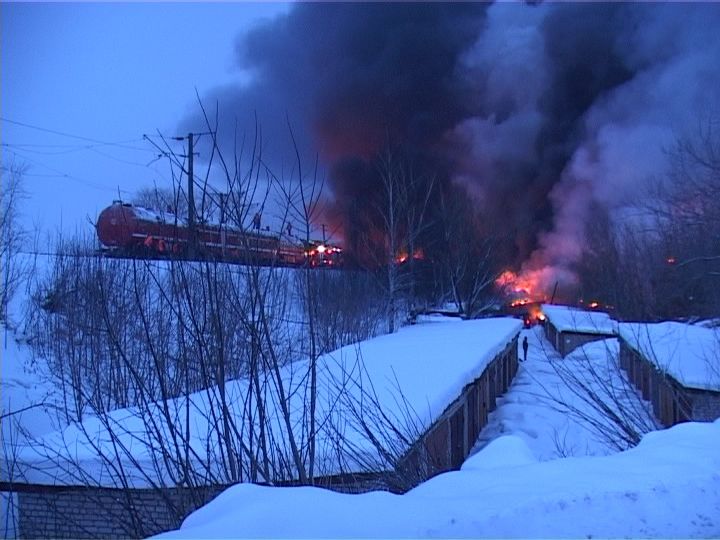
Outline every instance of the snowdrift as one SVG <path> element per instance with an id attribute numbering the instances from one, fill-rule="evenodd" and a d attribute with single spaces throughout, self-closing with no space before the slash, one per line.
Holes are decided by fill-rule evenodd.
<path id="1" fill-rule="evenodd" d="M 636 537 L 718 537 L 720 526 L 720 420 L 713 423 L 689 423 L 646 435 L 636 448 L 612 456 L 562 459 L 537 463 L 523 441 L 515 436 L 500 437 L 466 462 L 462 470 L 439 475 L 404 495 L 375 492 L 358 495 L 339 494 L 317 488 L 273 488 L 242 484 L 230 488 L 207 505 L 189 516 L 180 529 L 159 536 L 163 538 L 260 537 L 288 538 L 531 537 L 549 538 Z"/>

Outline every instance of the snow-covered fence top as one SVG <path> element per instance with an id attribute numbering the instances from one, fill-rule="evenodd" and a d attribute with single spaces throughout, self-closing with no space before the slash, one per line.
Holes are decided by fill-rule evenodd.
<path id="1" fill-rule="evenodd" d="M 384 434 L 392 433 L 392 423 L 399 429 L 412 428 L 407 435 L 418 436 L 433 424 L 462 392 L 463 388 L 481 375 L 491 361 L 504 351 L 521 330 L 522 322 L 513 318 L 496 318 L 468 321 L 438 317 L 424 319 L 418 324 L 400 329 L 397 333 L 383 336 L 345 347 L 320 357 L 317 362 L 317 437 L 316 472 L 318 476 L 367 471 L 370 462 L 374 467 L 387 465 L 375 442 Z M 108 486 L 129 485 L 137 487 L 157 484 L 174 485 L 179 474 L 163 460 L 166 452 L 174 450 L 174 438 L 188 430 L 193 466 L 208 478 L 221 476 L 222 455 L 218 449 L 218 430 L 223 426 L 214 418 L 219 408 L 217 387 L 145 407 L 116 410 L 102 417 L 93 417 L 36 441 L 33 445 L 18 449 L 13 475 L 16 481 L 46 484 L 90 484 Z M 280 369 L 289 421 L 300 440 L 306 437 L 309 387 L 308 362 L 296 362 Z M 254 390 L 249 381 L 242 379 L 225 384 L 229 414 L 238 427 L 247 426 L 248 421 L 256 427 L 233 432 L 233 438 L 241 437 L 246 447 L 257 428 L 257 413 L 254 419 L 247 416 L 248 397 Z M 287 440 L 287 428 L 276 379 L 268 378 L 263 383 L 267 436 L 277 441 Z M 367 429 L 376 430 L 374 442 Z M 405 450 L 415 441 L 406 441 Z M 285 472 L 292 477 L 293 469 Z"/>
<path id="2" fill-rule="evenodd" d="M 616 324 L 607 313 L 591 311 L 587 311 L 566 306 L 543 304 L 541 310 L 551 324 L 556 328 L 558 332 L 571 332 L 593 334 L 613 335 L 617 333 Z"/>
<path id="3" fill-rule="evenodd" d="M 628 346 L 635 350 L 643 357 L 674 378 L 677 382 L 686 387 L 704 390 L 720 391 L 720 330 L 676 322 L 663 322 L 661 323 L 619 323 L 619 334 Z"/>

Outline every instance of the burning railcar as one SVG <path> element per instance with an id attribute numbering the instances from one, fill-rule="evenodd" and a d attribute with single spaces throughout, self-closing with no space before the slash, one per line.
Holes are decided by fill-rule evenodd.
<path id="1" fill-rule="evenodd" d="M 327 267 L 340 267 L 343 263 L 343 251 L 341 247 L 318 241 L 307 243 L 292 240 L 267 231 L 256 230 L 250 231 L 222 224 L 199 223 L 192 227 L 177 215 L 169 212 L 158 212 L 117 200 L 100 213 L 96 225 L 96 233 L 105 253 L 111 256 L 139 258 L 176 258 L 225 261 L 250 264 L 269 265 Z"/>

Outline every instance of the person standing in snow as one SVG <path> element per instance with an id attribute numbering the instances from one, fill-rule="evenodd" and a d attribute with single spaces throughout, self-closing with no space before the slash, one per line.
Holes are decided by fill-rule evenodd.
<path id="1" fill-rule="evenodd" d="M 529 346 L 527 336 L 525 336 L 522 343 L 523 352 L 524 354 L 523 361 L 527 361 L 527 355 Z"/>

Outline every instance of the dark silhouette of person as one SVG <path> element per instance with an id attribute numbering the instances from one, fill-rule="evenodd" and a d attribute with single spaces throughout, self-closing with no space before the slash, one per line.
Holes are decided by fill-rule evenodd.
<path id="1" fill-rule="evenodd" d="M 254 215 L 253 220 L 253 228 L 256 230 L 260 230 L 261 224 L 261 215 L 259 212 Z"/>
<path id="2" fill-rule="evenodd" d="M 523 361 L 527 361 L 527 355 L 529 346 L 527 336 L 525 336 L 522 343 L 523 352 L 524 354 Z"/>

